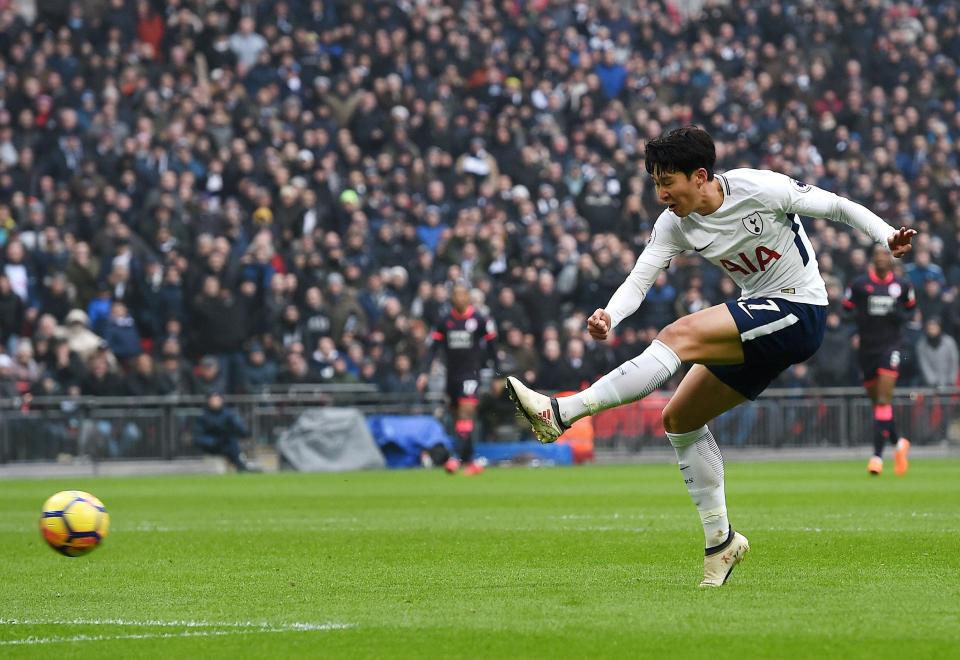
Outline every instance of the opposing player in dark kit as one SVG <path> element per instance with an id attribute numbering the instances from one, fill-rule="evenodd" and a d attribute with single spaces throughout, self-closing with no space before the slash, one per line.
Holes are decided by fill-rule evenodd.
<path id="1" fill-rule="evenodd" d="M 482 472 L 482 466 L 474 460 L 473 434 L 479 397 L 480 371 L 486 361 L 495 362 L 495 341 L 497 336 L 494 323 L 479 313 L 470 302 L 470 290 L 466 285 L 457 283 L 453 288 L 451 295 L 452 309 L 434 330 L 431 337 L 433 343 L 430 355 L 431 363 L 441 347 L 446 353 L 446 392 L 454 422 L 458 458 L 452 456 L 444 465 L 448 472 L 455 473 L 463 463 L 465 474 L 472 475 Z"/>
<path id="2" fill-rule="evenodd" d="M 893 392 L 899 373 L 902 327 L 916 304 L 916 296 L 911 281 L 894 275 L 892 256 L 880 246 L 876 246 L 867 274 L 855 279 L 847 290 L 842 305 L 854 315 L 859 335 L 859 359 L 866 390 L 873 404 L 874 424 L 874 453 L 868 464 L 868 473 L 879 476 L 883 468 L 883 450 L 886 443 L 895 443 L 894 458 L 894 473 L 901 477 L 908 470 L 909 439 L 897 436 L 892 405 Z"/>
<path id="3" fill-rule="evenodd" d="M 654 182 L 659 200 L 668 207 L 657 219 L 649 241 L 630 274 L 605 307 L 596 310 L 586 322 L 593 338 L 604 341 L 614 327 L 638 308 L 659 273 L 679 254 L 691 249 L 726 271 L 742 290 L 741 299 L 687 315 L 663 328 L 649 348 L 574 396 L 553 398 L 528 389 L 517 378 L 508 377 L 508 390 L 541 442 L 554 442 L 576 419 L 643 398 L 672 378 L 683 362 L 694 363 L 662 413 L 665 431 L 676 452 L 684 481 L 701 517 L 705 536 L 704 587 L 722 586 L 749 549 L 748 540 L 730 527 L 725 500 L 723 459 L 707 423 L 720 414 L 760 394 L 778 374 L 791 365 L 809 359 L 818 349 L 824 335 L 827 295 L 812 247 L 797 216 L 825 217 L 859 229 L 899 257 L 910 250 L 914 229 L 894 229 L 861 205 L 772 171 L 738 169 L 715 175 L 716 150 L 710 134 L 693 126 L 672 131 L 646 144 L 645 165 Z"/>

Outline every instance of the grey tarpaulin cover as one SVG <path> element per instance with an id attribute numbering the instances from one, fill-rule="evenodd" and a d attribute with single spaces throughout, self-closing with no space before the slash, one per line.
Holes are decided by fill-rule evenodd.
<path id="1" fill-rule="evenodd" d="M 385 461 L 368 428 L 364 417 L 358 410 L 351 408 L 325 408 L 309 409 L 299 416 L 292 426 L 283 433 L 276 447 L 284 459 L 296 470 L 308 472 L 331 472 L 385 467 Z"/>

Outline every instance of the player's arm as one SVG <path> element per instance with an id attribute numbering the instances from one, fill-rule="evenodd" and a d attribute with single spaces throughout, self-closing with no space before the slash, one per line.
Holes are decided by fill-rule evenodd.
<path id="1" fill-rule="evenodd" d="M 840 222 L 859 230 L 871 237 L 874 242 L 885 245 L 895 257 L 902 257 L 912 249 L 911 242 L 916 230 L 901 227 L 897 230 L 861 204 L 814 186 L 797 182 L 781 174 L 776 174 L 786 199 L 783 211 L 814 217 L 821 217 Z"/>
<path id="2" fill-rule="evenodd" d="M 909 319 L 916 307 L 917 301 L 915 290 L 911 282 L 908 280 L 902 284 L 902 291 L 899 300 L 901 307 L 901 317 L 904 321 Z"/>
<path id="3" fill-rule="evenodd" d="M 432 368 L 433 363 L 437 358 L 441 349 L 445 347 L 445 334 L 442 324 L 429 334 L 426 340 L 429 349 L 416 381 L 418 391 L 424 391 L 429 381 L 429 374 Z"/>
<path id="4" fill-rule="evenodd" d="M 682 243 L 682 239 L 671 216 L 664 212 L 656 222 L 649 241 L 626 279 L 613 295 L 605 308 L 598 309 L 588 318 L 588 329 L 593 339 L 606 340 L 609 331 L 637 310 L 661 271 L 668 267 L 671 259 L 687 249 Z"/>
<path id="5" fill-rule="evenodd" d="M 858 285 L 858 281 L 854 280 L 845 290 L 842 302 L 842 308 L 845 314 L 845 318 L 849 320 L 853 318 L 856 312 L 858 306 L 862 300 L 860 289 Z"/>
<path id="6" fill-rule="evenodd" d="M 477 331 L 483 333 L 482 338 L 487 354 L 487 360 L 495 374 L 498 370 L 498 363 L 496 351 L 496 342 L 497 336 L 496 325 L 492 319 L 487 319 Z"/>

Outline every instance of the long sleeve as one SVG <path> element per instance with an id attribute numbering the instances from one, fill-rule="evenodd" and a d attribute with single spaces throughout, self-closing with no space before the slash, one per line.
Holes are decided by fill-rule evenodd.
<path id="1" fill-rule="evenodd" d="M 666 214 L 662 214 L 656 223 L 649 242 L 638 258 L 636 264 L 623 283 L 612 296 L 605 309 L 610 314 L 613 328 L 617 326 L 622 320 L 635 312 L 642 302 L 661 271 L 669 266 L 671 259 L 688 248 L 682 245 L 675 229 L 674 221 Z"/>
<path id="2" fill-rule="evenodd" d="M 889 249 L 887 241 L 895 229 L 867 208 L 857 203 L 815 186 L 801 183 L 778 174 L 788 198 L 784 209 L 785 213 L 796 213 L 811 217 L 820 217 L 844 223 L 867 234 L 874 242 L 882 244 Z"/>

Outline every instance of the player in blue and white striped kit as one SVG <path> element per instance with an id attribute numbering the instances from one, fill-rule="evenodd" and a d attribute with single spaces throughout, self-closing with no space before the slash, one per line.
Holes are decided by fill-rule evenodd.
<path id="1" fill-rule="evenodd" d="M 509 393 L 542 442 L 554 442 L 576 419 L 642 398 L 664 384 L 686 362 L 694 364 L 661 414 L 668 438 L 676 451 L 682 475 L 703 521 L 706 547 L 702 587 L 721 586 L 749 549 L 747 539 L 730 527 L 725 502 L 723 460 L 707 423 L 720 414 L 760 394 L 781 371 L 814 355 L 824 335 L 827 295 L 814 253 L 797 216 L 823 217 L 856 227 L 899 258 L 910 250 L 914 229 L 894 229 L 862 205 L 772 171 L 738 169 L 715 175 L 716 150 L 709 133 L 693 126 L 677 129 L 647 143 L 645 167 L 654 180 L 660 201 L 668 207 L 656 221 L 650 240 L 630 274 L 604 308 L 597 309 L 587 320 L 592 337 L 603 341 L 614 327 L 638 308 L 660 271 L 679 253 L 692 249 L 726 271 L 743 291 L 738 301 L 717 305 L 682 318 L 662 329 L 650 347 L 576 395 L 555 399 L 530 390 L 515 378 L 508 378 Z"/>

